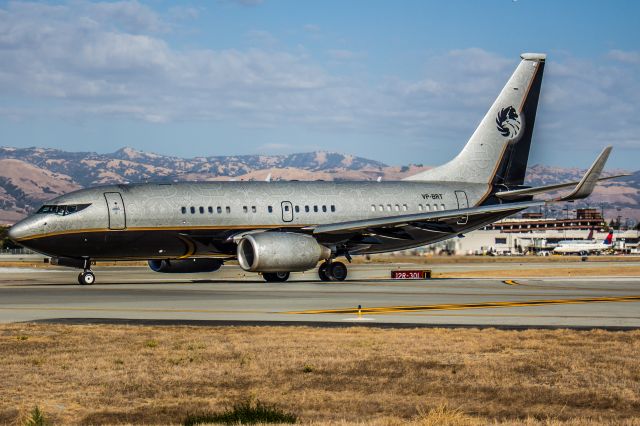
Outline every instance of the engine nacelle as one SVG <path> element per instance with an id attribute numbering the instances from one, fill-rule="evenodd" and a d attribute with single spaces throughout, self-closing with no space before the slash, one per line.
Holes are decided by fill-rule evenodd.
<path id="1" fill-rule="evenodd" d="M 148 264 L 151 269 L 156 272 L 167 273 L 190 273 L 213 272 L 219 269 L 222 265 L 223 261 L 218 259 L 204 258 L 192 258 L 188 259 L 173 259 L 149 260 Z"/>
<path id="2" fill-rule="evenodd" d="M 312 237 L 304 234 L 281 232 L 262 232 L 264 233 L 249 234 L 241 239 L 237 248 L 237 255 L 240 266 L 246 271 L 255 272 L 285 272 L 304 271 L 314 268 L 320 260 L 327 259 L 331 256 L 331 249 L 321 245 Z"/>

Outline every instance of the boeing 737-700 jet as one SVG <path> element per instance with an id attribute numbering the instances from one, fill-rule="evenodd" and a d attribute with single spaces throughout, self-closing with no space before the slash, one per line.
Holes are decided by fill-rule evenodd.
<path id="1" fill-rule="evenodd" d="M 82 269 L 78 278 L 79 284 L 91 284 L 96 280 L 90 265 L 97 260 L 147 260 L 151 269 L 158 272 L 214 272 L 226 261 L 236 258 L 243 270 L 261 273 L 266 281 L 286 281 L 292 271 L 304 271 L 317 267 L 320 280 L 345 280 L 347 267 L 335 258 L 407 249 L 456 237 L 528 208 L 550 202 L 575 200 L 589 196 L 598 180 L 612 147 L 605 149 L 580 181 L 534 188 L 523 186 L 545 63 L 545 54 L 521 54 L 521 62 L 461 152 L 448 163 L 395 182 L 241 182 L 153 183 L 104 186 L 76 191 L 51 200 L 31 216 L 14 225 L 9 232 L 11 238 L 25 247 L 52 256 L 52 263 Z M 564 197 L 535 201 L 533 196 L 572 187 Z"/>

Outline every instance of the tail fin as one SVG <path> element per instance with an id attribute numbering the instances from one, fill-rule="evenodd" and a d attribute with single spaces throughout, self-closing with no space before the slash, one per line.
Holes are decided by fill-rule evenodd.
<path id="1" fill-rule="evenodd" d="M 613 231 L 610 231 L 607 236 L 603 243 L 606 245 L 611 245 L 613 240 Z"/>
<path id="2" fill-rule="evenodd" d="M 524 181 L 546 56 L 545 54 L 526 53 L 521 55 L 522 60 L 494 103 L 489 110 L 461 152 L 451 161 L 443 165 L 409 177 L 404 180 L 425 180 L 456 181 L 502 185 L 522 185 Z"/>

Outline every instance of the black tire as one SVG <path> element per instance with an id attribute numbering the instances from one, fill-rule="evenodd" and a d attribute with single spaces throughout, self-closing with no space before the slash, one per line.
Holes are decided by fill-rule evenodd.
<path id="1" fill-rule="evenodd" d="M 95 283 L 95 276 L 92 272 L 88 271 L 86 272 L 79 273 L 78 280 L 81 285 L 91 285 Z"/>
<path id="2" fill-rule="evenodd" d="M 284 282 L 288 280 L 290 276 L 290 272 L 276 272 L 274 273 L 264 273 L 262 274 L 265 281 L 270 282 Z"/>
<path id="3" fill-rule="evenodd" d="M 318 275 L 322 282 L 323 281 L 331 281 L 331 279 L 328 274 L 327 272 L 329 264 L 327 262 L 323 262 L 318 269 Z"/>
<path id="4" fill-rule="evenodd" d="M 347 278 L 348 272 L 347 268 L 345 264 L 341 262 L 332 262 L 327 269 L 327 274 L 332 281 L 343 281 Z"/>

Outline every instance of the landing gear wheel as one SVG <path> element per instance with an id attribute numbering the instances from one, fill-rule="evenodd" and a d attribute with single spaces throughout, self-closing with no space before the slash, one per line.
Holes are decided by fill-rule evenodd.
<path id="1" fill-rule="evenodd" d="M 328 266 L 331 265 L 327 262 L 323 262 L 318 269 L 318 274 L 321 281 L 331 281 L 331 279 L 328 274 Z"/>
<path id="2" fill-rule="evenodd" d="M 348 272 L 347 268 L 345 264 L 341 262 L 331 262 L 327 267 L 327 274 L 329 278 L 333 281 L 343 281 L 346 279 Z"/>
<path id="3" fill-rule="evenodd" d="M 80 285 L 91 285 L 95 283 L 95 276 L 93 272 L 89 271 L 81 272 L 78 276 L 78 281 Z"/>
<path id="4" fill-rule="evenodd" d="M 288 280 L 290 276 L 290 272 L 277 272 L 273 273 L 263 273 L 262 275 L 266 282 L 284 282 Z"/>

